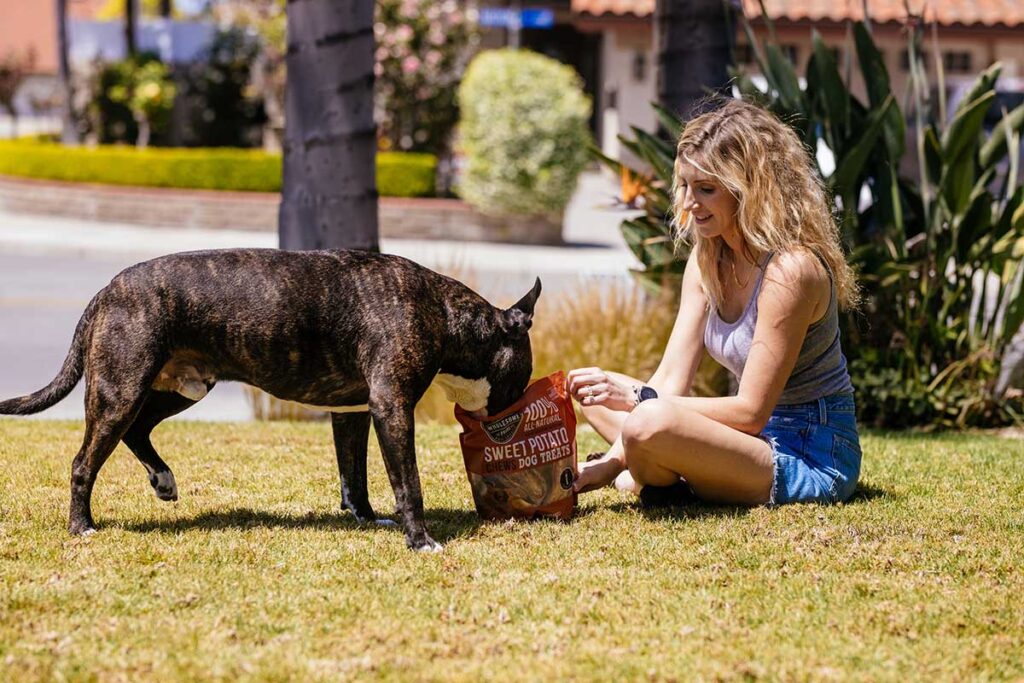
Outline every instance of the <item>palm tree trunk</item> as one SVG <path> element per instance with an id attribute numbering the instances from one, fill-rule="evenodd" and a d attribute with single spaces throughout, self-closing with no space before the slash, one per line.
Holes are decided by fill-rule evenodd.
<path id="1" fill-rule="evenodd" d="M 730 64 L 735 24 L 728 0 L 656 0 L 656 15 L 658 62 L 658 101 L 664 106 L 687 120 L 700 112 L 700 101 L 707 96 L 706 87 L 726 94 L 728 87 L 728 68 Z"/>
<path id="2" fill-rule="evenodd" d="M 58 67 L 58 75 L 61 91 L 63 95 L 62 110 L 62 143 L 66 145 L 77 145 L 80 141 L 79 132 L 73 115 L 73 90 L 71 82 L 69 63 L 69 50 L 67 28 L 67 0 L 56 0 L 55 4 L 57 23 Z"/>
<path id="3" fill-rule="evenodd" d="M 377 195 L 375 177 L 376 131 L 373 118 L 374 53 L 373 0 L 291 0 L 287 6 L 288 40 L 282 199 L 279 214 L 279 240 L 283 249 L 355 248 L 379 251 Z"/>
<path id="4" fill-rule="evenodd" d="M 126 53 L 128 57 L 134 57 L 137 52 L 137 35 L 136 30 L 137 0 L 125 0 L 125 37 Z"/>

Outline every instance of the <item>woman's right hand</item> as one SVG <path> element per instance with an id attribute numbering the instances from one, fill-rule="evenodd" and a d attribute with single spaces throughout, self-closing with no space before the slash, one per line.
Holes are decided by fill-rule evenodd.
<path id="1" fill-rule="evenodd" d="M 632 386 L 618 380 L 602 369 L 597 367 L 589 367 L 570 370 L 566 379 L 568 391 L 580 405 L 589 407 L 600 405 L 614 411 L 630 412 L 636 404 L 634 391 Z"/>

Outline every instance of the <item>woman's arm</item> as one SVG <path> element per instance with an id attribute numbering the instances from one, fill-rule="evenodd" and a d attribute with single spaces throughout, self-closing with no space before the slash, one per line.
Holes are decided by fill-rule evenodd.
<path id="1" fill-rule="evenodd" d="M 707 300 L 703 292 L 699 268 L 695 256 L 691 254 L 684 274 L 678 314 L 658 368 L 648 383 L 662 396 L 681 395 L 689 392 L 704 350 L 703 334 L 708 312 Z M 597 367 L 575 368 L 568 373 L 567 383 L 570 394 L 584 407 L 602 405 L 613 411 L 631 411 L 634 405 L 633 381 L 625 381 L 624 376 L 608 372 Z"/>
<path id="2" fill-rule="evenodd" d="M 662 396 L 686 396 L 690 391 L 702 357 L 704 348 L 704 332 L 709 312 L 708 302 L 701 285 L 701 275 L 695 252 L 691 252 L 684 272 L 678 313 L 660 363 L 649 383 Z"/>

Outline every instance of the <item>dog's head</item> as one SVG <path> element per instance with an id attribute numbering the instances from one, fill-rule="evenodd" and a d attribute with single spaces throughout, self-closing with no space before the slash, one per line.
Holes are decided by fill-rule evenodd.
<path id="1" fill-rule="evenodd" d="M 499 327 L 504 338 L 500 344 L 487 374 L 487 380 L 491 388 L 486 407 L 488 415 L 494 415 L 504 410 L 522 397 L 528 385 L 533 369 L 533 359 L 529 333 L 532 323 L 535 305 L 541 291 L 541 280 L 537 278 L 534 287 L 512 307 L 502 312 L 499 321 Z"/>
<path id="2" fill-rule="evenodd" d="M 495 309 L 496 320 L 492 320 L 482 327 L 480 334 L 487 338 L 477 340 L 479 350 L 486 350 L 487 358 L 477 357 L 483 376 L 476 379 L 469 379 L 451 374 L 439 374 L 437 378 L 451 400 L 478 418 L 500 413 L 521 398 L 527 388 L 533 370 L 532 355 L 529 333 L 532 323 L 534 308 L 541 291 L 541 283 L 538 277 L 533 288 L 513 306 L 505 310 Z"/>

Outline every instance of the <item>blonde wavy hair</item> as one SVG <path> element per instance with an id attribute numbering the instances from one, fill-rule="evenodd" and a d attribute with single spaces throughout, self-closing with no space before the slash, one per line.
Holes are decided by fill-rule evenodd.
<path id="1" fill-rule="evenodd" d="M 692 245 L 701 271 L 703 289 L 714 307 L 723 300 L 724 285 L 720 267 L 726 257 L 724 240 L 701 238 L 694 228 L 693 218 L 683 207 L 685 192 L 681 186 L 681 165 L 686 162 L 714 178 L 738 200 L 737 226 L 748 247 L 763 253 L 791 251 L 802 247 L 817 255 L 830 271 L 837 290 L 838 302 L 843 309 L 856 308 L 860 299 L 855 275 L 845 258 L 829 195 L 807 149 L 791 128 L 761 107 L 739 100 L 729 100 L 721 106 L 688 122 L 678 141 L 673 177 L 672 204 L 677 249 L 683 241 Z"/>

